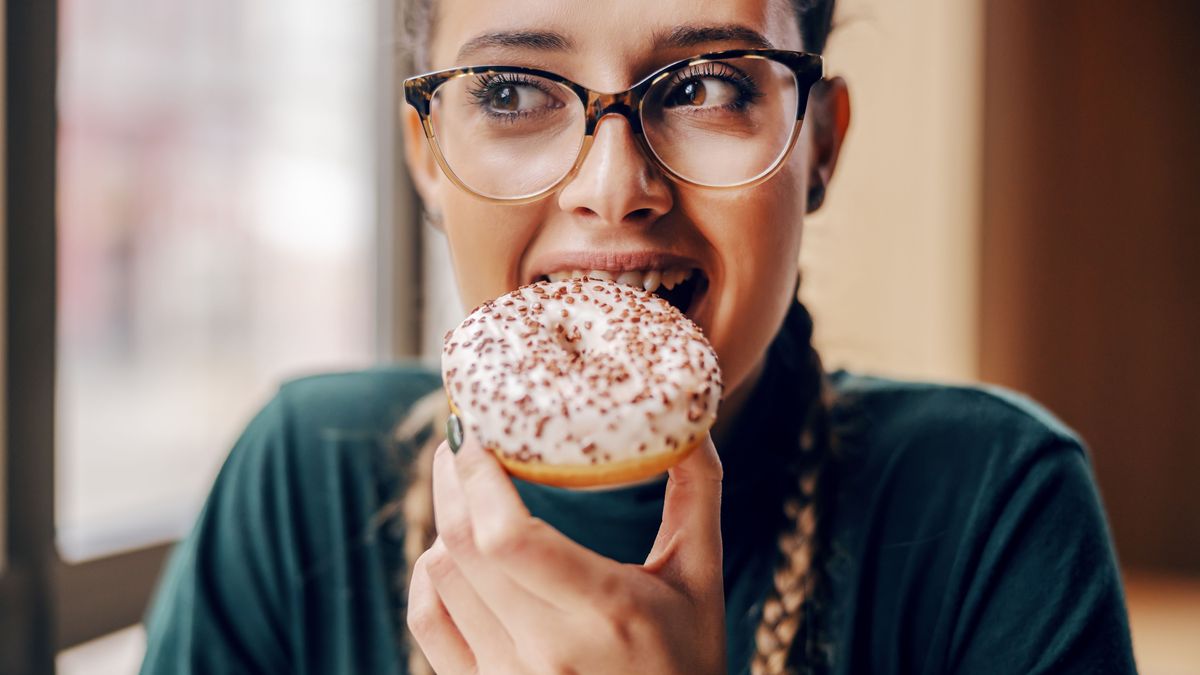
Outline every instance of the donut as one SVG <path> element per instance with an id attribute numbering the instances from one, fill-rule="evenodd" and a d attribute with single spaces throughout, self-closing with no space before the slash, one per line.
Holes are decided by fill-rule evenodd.
<path id="1" fill-rule="evenodd" d="M 714 422 L 723 389 L 716 353 L 698 326 L 667 301 L 641 288 L 588 277 L 528 284 L 474 309 L 460 324 L 445 335 L 441 364 L 444 387 L 464 429 L 497 457 L 511 475 L 533 482 L 563 487 L 595 487 L 641 481 L 664 472 L 697 447 Z"/>

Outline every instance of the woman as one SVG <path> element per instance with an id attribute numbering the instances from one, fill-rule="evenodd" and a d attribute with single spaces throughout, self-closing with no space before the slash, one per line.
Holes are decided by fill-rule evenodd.
<path id="1" fill-rule="evenodd" d="M 655 288 L 664 276 L 689 279 L 664 294 L 700 324 L 718 352 L 727 388 L 712 439 L 663 479 L 604 491 L 567 491 L 512 480 L 469 437 L 454 454 L 436 433 L 446 414 L 436 376 L 416 369 L 390 368 L 290 381 L 249 426 L 224 467 L 194 531 L 175 552 L 148 621 L 149 648 L 142 672 L 439 672 L 444 673 L 1133 672 L 1127 623 L 1114 553 L 1083 448 L 1072 433 L 1034 404 L 1002 391 L 906 383 L 839 372 L 826 375 L 810 342 L 813 324 L 795 295 L 804 215 L 820 207 L 851 117 L 847 87 L 840 78 L 823 79 L 819 56 L 830 30 L 833 0 L 548 2 L 544 0 L 422 0 L 408 22 L 422 76 L 407 83 L 404 124 L 408 165 L 431 220 L 447 234 L 460 293 L 468 308 L 538 278 L 581 270 Z"/>

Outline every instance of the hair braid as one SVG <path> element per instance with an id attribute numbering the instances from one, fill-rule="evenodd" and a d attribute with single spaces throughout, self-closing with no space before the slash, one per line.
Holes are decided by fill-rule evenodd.
<path id="1" fill-rule="evenodd" d="M 445 437 L 444 430 L 438 421 L 446 419 L 450 412 L 447 397 L 440 387 L 418 401 L 393 435 L 397 443 L 421 446 L 408 470 L 409 479 L 399 500 L 404 526 L 403 544 L 404 570 L 401 587 L 405 616 L 400 617 L 407 654 L 408 672 L 412 675 L 435 675 L 432 667 L 425 658 L 414 637 L 407 627 L 407 593 L 417 558 L 432 546 L 436 536 L 432 488 L 432 467 L 434 453 Z M 419 438 L 427 433 L 423 443 Z"/>
<path id="2" fill-rule="evenodd" d="M 798 301 L 784 328 L 799 343 L 789 347 L 806 351 L 799 376 L 803 379 L 801 391 L 807 406 L 798 440 L 798 450 L 787 464 L 788 486 L 793 492 L 782 499 L 783 525 L 777 539 L 779 558 L 774 571 L 772 588 L 763 603 L 762 615 L 754 637 L 755 650 L 751 663 L 751 675 L 777 675 L 818 670 L 821 666 L 815 643 L 815 618 L 807 609 L 816 606 L 820 549 L 817 524 L 821 501 L 819 476 L 835 445 L 830 419 L 834 400 L 818 354 L 811 344 L 812 324 L 808 310 Z M 802 650 L 796 650 L 796 639 L 802 628 L 808 639 L 804 640 Z"/>

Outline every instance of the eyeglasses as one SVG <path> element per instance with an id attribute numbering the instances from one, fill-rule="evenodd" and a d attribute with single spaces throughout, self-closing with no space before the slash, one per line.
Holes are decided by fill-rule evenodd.
<path id="1" fill-rule="evenodd" d="M 406 101 L 417 111 L 434 157 L 447 176 L 461 188 L 488 201 L 517 204 L 538 200 L 569 180 L 582 165 L 601 119 L 612 113 L 626 117 L 641 148 L 666 175 L 679 183 L 706 188 L 746 187 L 767 180 L 783 163 L 799 136 L 810 88 L 823 77 L 823 61 L 820 55 L 792 51 L 756 49 L 715 52 L 685 59 L 658 69 L 626 91 L 610 94 L 593 91 L 554 73 L 525 67 L 497 65 L 447 69 L 409 78 L 403 82 Z"/>

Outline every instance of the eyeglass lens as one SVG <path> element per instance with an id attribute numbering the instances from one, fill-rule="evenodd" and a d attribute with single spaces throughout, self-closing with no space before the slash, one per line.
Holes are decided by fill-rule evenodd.
<path id="1" fill-rule="evenodd" d="M 719 188 L 747 183 L 775 167 L 789 147 L 794 132 L 799 93 L 794 74 L 789 67 L 769 59 L 740 57 L 689 65 L 655 82 L 642 101 L 641 119 L 647 145 L 663 164 L 687 181 Z M 463 184 L 481 195 L 497 198 L 515 198 L 539 193 L 561 180 L 573 167 L 584 139 L 585 108 L 574 92 L 558 82 L 523 73 L 476 73 L 457 76 L 438 88 L 432 100 L 430 120 L 435 139 L 448 167 Z"/>

